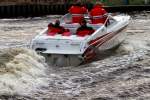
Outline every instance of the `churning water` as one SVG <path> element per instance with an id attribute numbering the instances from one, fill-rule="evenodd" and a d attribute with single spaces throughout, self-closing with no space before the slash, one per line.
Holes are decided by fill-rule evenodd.
<path id="1" fill-rule="evenodd" d="M 15 48 L 13 49 L 2 49 L 0 52 L 0 94 L 3 95 L 26 95 L 26 96 L 30 95 L 36 91 L 41 91 L 40 88 L 47 87 L 48 87 L 48 84 L 46 72 L 46 65 L 43 57 L 39 56 L 33 51 L 26 49 L 19 48 Z"/>
<path id="2" fill-rule="evenodd" d="M 30 18 L 22 19 L 24 18 L 12 19 L 0 19 L 0 48 L 1 46 L 0 55 L 0 99 L 36 99 L 41 100 L 45 99 L 52 100 L 112 100 L 134 100 L 132 99 L 141 100 L 150 100 L 150 73 L 149 75 L 150 69 L 150 13 L 146 12 L 136 14 L 132 14 L 132 20 L 129 26 L 127 31 L 128 35 L 125 41 L 121 45 L 118 49 L 114 50 L 110 53 L 106 52 L 105 55 L 107 57 L 102 57 L 104 59 L 97 60 L 87 64 L 76 67 L 71 66 L 69 67 L 58 67 L 48 66 L 45 62 L 43 57 L 38 55 L 33 51 L 26 48 L 14 48 L 17 46 L 25 46 L 29 44 L 31 39 L 39 32 L 45 28 L 49 22 L 55 20 L 57 16 L 51 16 L 35 18 Z M 97 57 L 101 58 L 101 53 Z"/>

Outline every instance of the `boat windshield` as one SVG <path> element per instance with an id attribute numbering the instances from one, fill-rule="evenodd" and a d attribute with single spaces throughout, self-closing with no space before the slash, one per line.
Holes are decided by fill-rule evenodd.
<path id="1" fill-rule="evenodd" d="M 72 20 L 72 15 L 69 13 L 66 14 L 60 18 L 60 22 L 62 23 L 71 24 Z M 89 23 L 90 19 L 90 18 L 88 14 L 85 14 L 84 17 L 85 21 L 86 19 L 89 24 L 90 22 Z"/>
<path id="2" fill-rule="evenodd" d="M 106 19 L 104 24 L 107 28 L 108 27 L 117 21 L 110 15 L 108 15 L 107 19 Z"/>
<path id="3" fill-rule="evenodd" d="M 61 23 L 69 23 L 67 24 L 71 23 L 72 17 L 70 13 L 69 13 L 65 14 L 65 15 L 61 17 L 60 22 Z"/>

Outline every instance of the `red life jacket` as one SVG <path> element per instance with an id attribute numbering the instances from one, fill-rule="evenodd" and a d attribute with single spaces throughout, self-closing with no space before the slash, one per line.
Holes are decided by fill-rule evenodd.
<path id="1" fill-rule="evenodd" d="M 50 29 L 48 31 L 48 35 L 54 36 L 54 35 L 58 33 L 62 33 L 62 28 L 60 28 L 50 27 Z"/>
<path id="2" fill-rule="evenodd" d="M 81 30 L 77 32 L 77 36 L 79 36 L 83 37 L 87 35 L 91 35 L 94 31 L 95 30 L 91 30 L 85 29 L 86 30 Z"/>
<path id="3" fill-rule="evenodd" d="M 72 23 L 77 23 L 81 22 L 82 19 L 84 19 L 84 15 L 87 11 L 88 10 L 84 7 L 77 6 L 73 6 L 69 9 L 69 13 L 72 14 Z"/>
<path id="4" fill-rule="evenodd" d="M 91 11 L 90 14 L 92 22 L 92 24 L 104 23 L 106 19 L 107 18 L 102 15 L 104 15 L 108 12 L 104 11 L 106 10 L 104 9 L 100 6 L 96 5 Z"/>

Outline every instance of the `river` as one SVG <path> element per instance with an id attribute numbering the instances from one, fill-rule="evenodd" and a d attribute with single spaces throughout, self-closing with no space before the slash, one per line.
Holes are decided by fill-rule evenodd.
<path id="1" fill-rule="evenodd" d="M 128 35 L 126 39 L 116 50 L 108 51 L 103 54 L 100 53 L 97 59 L 90 63 L 76 67 L 72 66 L 66 67 L 57 67 L 49 66 L 45 63 L 45 59 L 41 56 L 36 54 L 34 51 L 30 50 L 26 47 L 30 44 L 30 40 L 47 26 L 48 23 L 61 16 L 55 15 L 51 16 L 28 18 L 6 19 L 0 19 L 0 58 L 0 99 L 5 100 L 23 99 L 26 100 L 149 100 L 150 98 L 150 33 L 150 12 L 136 12 L 131 14 L 132 18 L 129 26 L 127 30 Z"/>

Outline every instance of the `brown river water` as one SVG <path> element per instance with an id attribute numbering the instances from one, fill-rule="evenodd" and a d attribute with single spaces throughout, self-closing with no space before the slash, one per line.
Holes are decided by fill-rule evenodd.
<path id="1" fill-rule="evenodd" d="M 66 67 L 57 67 L 49 66 L 45 63 L 45 59 L 41 56 L 36 54 L 34 51 L 30 50 L 26 47 L 30 44 L 30 41 L 34 36 L 45 28 L 49 22 L 61 17 L 57 15 L 55 16 L 51 16 L 28 18 L 6 19 L 0 19 L 0 83 L 0 99 L 3 100 L 67 100 L 150 100 L 150 12 L 142 12 L 138 13 L 136 12 L 131 14 L 132 18 L 129 26 L 127 32 L 128 34 L 126 39 L 118 48 L 111 51 L 107 51 L 103 54 L 99 53 L 97 59 L 87 64 L 78 66 L 76 67 L 72 66 Z"/>

